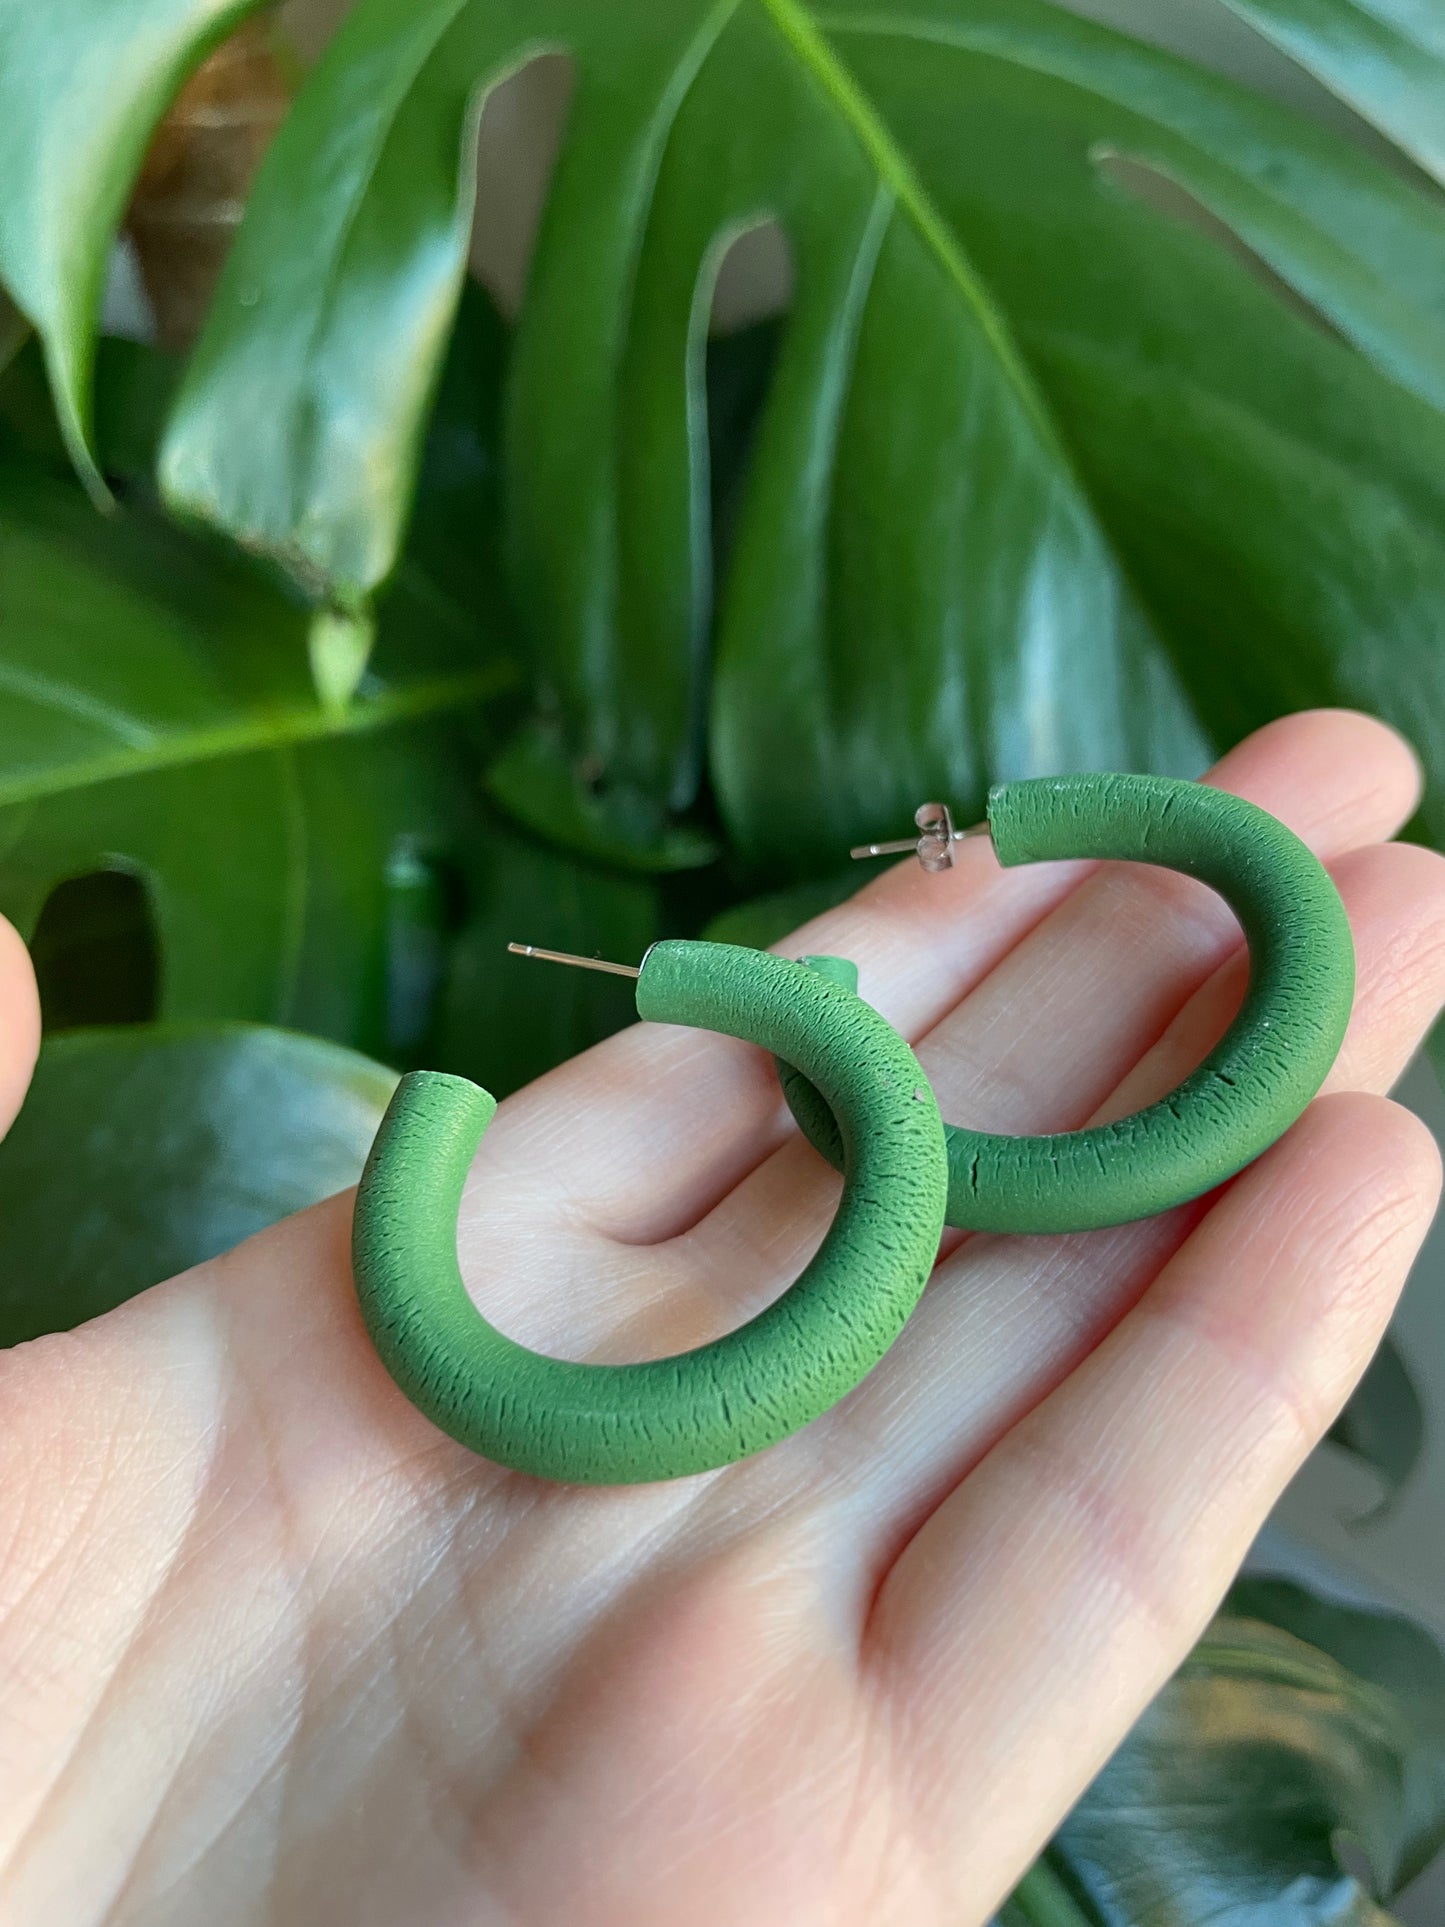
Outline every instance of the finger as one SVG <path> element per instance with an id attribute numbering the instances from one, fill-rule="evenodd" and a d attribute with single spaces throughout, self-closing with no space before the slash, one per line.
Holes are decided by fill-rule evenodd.
<path id="1" fill-rule="evenodd" d="M 1388 844 L 1351 852 L 1330 867 L 1350 919 L 1356 958 L 1356 994 L 1348 1030 L 1324 1089 L 1388 1092 L 1419 1048 L 1445 1000 L 1445 858 L 1418 845 Z M 1248 959 L 1241 948 L 1200 988 L 1163 1035 L 1105 1102 L 1094 1122 L 1126 1116 L 1173 1090 L 1215 1045 L 1239 1009 L 1248 981 Z"/>
<path id="2" fill-rule="evenodd" d="M 1394 844 L 1350 854 L 1335 871 L 1355 931 L 1357 969 L 1355 1002 L 1345 1040 L 1325 1090 L 1390 1091 L 1421 1046 L 1445 1003 L 1445 858 L 1418 845 Z"/>
<path id="3" fill-rule="evenodd" d="M 695 1222 L 789 1133 L 774 1074 L 760 1051 L 706 1034 L 647 1024 L 621 1034 L 502 1108 L 491 1152 L 500 1181 L 515 1184 L 544 1162 L 568 1205 L 605 1234 L 638 1243 L 675 1236 Z M 1073 895 L 1095 865 L 1043 863 L 1001 872 L 986 844 L 977 843 L 946 873 L 928 876 L 911 860 L 898 865 L 845 904 L 804 926 L 780 948 L 794 956 L 816 951 L 846 954 L 859 962 L 868 999 L 911 1038 L 932 1029 Z M 1317 712 L 1284 719 L 1258 732 L 1223 759 L 1210 778 L 1282 816 L 1313 844 L 1330 854 L 1391 834 L 1413 809 L 1419 788 L 1418 765 L 1401 739 L 1376 721 L 1346 712 Z M 1132 899 L 1117 873 L 1076 929 L 1108 922 L 1115 901 L 1158 906 L 1158 888 L 1136 883 Z M 1166 908 L 1191 889 L 1210 907 L 1190 913 L 1222 946 L 1233 927 L 1227 911 L 1183 878 L 1165 884 Z M 1178 973 L 1155 979 L 1148 1019 L 1158 1032 L 1185 992 Z M 559 1126 L 557 1100 L 565 1089 L 572 1114 Z M 1135 909 L 1135 933 L 1139 949 L 1149 950 L 1154 932 L 1140 933 Z M 565 1132 L 566 1160 L 556 1159 L 559 1129 Z"/>
<path id="4" fill-rule="evenodd" d="M 12 926 L 0 917 L 0 1137 L 8 1129 L 20 1107 L 34 1070 L 40 1039 L 40 1011 L 35 979 L 27 950 Z"/>
<path id="5" fill-rule="evenodd" d="M 929 1032 L 919 1055 L 949 1120 L 995 1131 L 1022 1133 L 1078 1129 L 1111 1096 L 1124 1072 L 1160 1038 L 1204 979 L 1242 946 L 1238 921 L 1223 899 L 1204 885 L 1166 868 L 1137 864 L 1104 864 L 1014 947 L 975 992 Z M 1396 828 L 1416 796 L 1414 763 L 1396 737 L 1384 732 L 1382 763 L 1394 763 L 1392 784 L 1372 765 L 1355 795 L 1343 795 L 1330 758 L 1347 750 L 1358 718 L 1329 712 L 1303 719 L 1289 755 L 1221 767 L 1219 778 L 1290 825 L 1326 859 L 1336 858 Z"/>
<path id="6" fill-rule="evenodd" d="M 1278 1493 L 1337 1412 L 1377 1343 L 1439 1196 L 1439 1154 L 1423 1125 L 1386 1100 L 1345 1095 L 1325 1099 L 1223 1198 L 1126 1319 L 1063 1386 L 1012 1429 L 916 1535 L 886 1577 L 866 1630 L 865 1658 L 912 1775 L 915 1819 L 977 1912 L 1002 1895 L 1199 1634 Z"/>
<path id="7" fill-rule="evenodd" d="M 908 1327 L 878 1371 L 823 1423 L 820 1490 L 852 1495 L 838 1522 L 866 1589 L 894 1548 L 1011 1424 L 1056 1386 L 1129 1310 L 1209 1206 L 1206 1199 L 1146 1223 L 1066 1238 L 972 1239 L 945 1260 Z M 1385 1092 L 1422 1041 L 1445 998 L 1445 861 L 1405 846 L 1376 846 L 1344 857 L 1334 870 L 1351 923 L 1358 961 L 1359 996 L 1332 1086 Z M 1218 970 L 1189 1002 L 1164 1037 L 1126 1076 L 1089 1123 L 1129 1113 L 1165 1095 L 1206 1054 L 1235 1014 L 1244 983 L 1242 955 Z"/>

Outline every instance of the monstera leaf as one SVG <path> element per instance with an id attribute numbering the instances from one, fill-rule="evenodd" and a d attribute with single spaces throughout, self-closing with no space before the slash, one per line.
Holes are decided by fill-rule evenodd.
<path id="1" fill-rule="evenodd" d="M 1429 1637 L 1399 1617 L 1336 1606 L 1282 1581 L 1242 1581 L 1222 1613 L 1083 1799 L 1001 1918 L 1004 1927 L 1368 1927 L 1390 1927 L 1381 1906 L 1424 1868 L 1445 1839 L 1445 1659 Z M 1340 1840 L 1349 1840 L 1360 1872 L 1346 1870 Z"/>
<path id="2" fill-rule="evenodd" d="M 840 849 L 938 792 L 971 809 L 989 778 L 1075 765 L 1197 767 L 1209 744 L 1304 701 L 1357 701 L 1409 726 L 1436 774 L 1445 760 L 1445 425 L 1445 217 L 1414 181 L 1288 111 L 1039 0 L 932 0 L 897 12 L 854 0 L 637 0 L 599 10 L 572 0 L 360 0 L 309 80 L 269 154 L 166 438 L 162 477 L 171 502 L 283 563 L 318 606 L 357 618 L 399 555 L 428 402 L 461 285 L 471 206 L 472 128 L 488 88 L 541 48 L 569 51 L 576 90 L 517 333 L 506 406 L 507 540 L 514 593 L 535 651 L 538 711 L 495 771 L 496 792 L 544 834 L 647 866 L 697 862 L 711 845 L 688 813 L 707 774 L 733 845 L 779 875 L 830 870 Z M 217 8 L 156 0 L 157 56 L 138 61 L 132 14 L 95 0 L 73 0 L 45 24 L 47 76 L 84 45 L 67 112 L 104 78 L 114 97 L 81 158 L 36 135 L 50 96 L 13 83 L 6 154 L 16 210 L 0 231 L 0 271 L 47 340 L 71 424 L 86 420 L 83 292 L 115 199 L 81 207 L 83 168 L 124 169 L 170 75 L 216 31 Z M 796 279 L 734 517 L 725 578 L 714 586 L 706 396 L 709 297 L 729 241 L 765 219 L 782 225 Z M 75 208 L 64 261 L 37 210 Z M 1417 70 L 1436 101 L 1441 81 L 1424 40 Z"/>
<path id="3" fill-rule="evenodd" d="M 1426 1420 L 1421 1399 L 1399 1346 L 1387 1336 L 1330 1432 L 1329 1439 L 1367 1465 L 1381 1483 L 1382 1495 L 1374 1516 L 1389 1508 L 1415 1467 L 1425 1442 Z"/>
<path id="4" fill-rule="evenodd" d="M 429 424 L 414 525 L 380 613 L 380 640 L 370 677 L 354 703 L 319 702 L 305 670 L 303 613 L 212 542 L 187 536 L 157 516 L 150 487 L 156 436 L 175 387 L 175 363 L 151 349 L 105 341 L 95 452 L 124 506 L 98 520 L 75 489 L 33 354 L 24 354 L 0 384 L 0 903 L 33 940 L 47 1024 L 232 1017 L 303 1025 L 394 1060 L 472 1069 L 501 1094 L 636 1015 L 611 981 L 559 984 L 508 959 L 500 928 L 550 944 L 639 954 L 658 932 L 659 908 L 650 884 L 594 869 L 506 830 L 476 793 L 492 702 L 515 684 L 498 565 L 496 410 L 505 344 L 499 319 L 479 289 L 468 288 Z"/>
<path id="5" fill-rule="evenodd" d="M 636 1015 L 615 984 L 560 984 L 506 956 L 507 938 L 637 956 L 660 931 L 653 887 L 541 847 L 497 824 L 474 791 L 486 704 L 514 678 L 505 657 L 468 669 L 448 665 L 455 645 L 445 622 L 382 647 L 363 694 L 341 709 L 319 702 L 308 680 L 298 614 L 246 572 L 135 509 L 98 521 L 75 488 L 28 470 L 18 479 L 0 469 L 0 907 L 36 945 L 50 1022 L 139 1013 L 104 1001 L 126 996 L 138 894 L 150 921 L 159 1016 L 168 1020 L 248 1019 L 303 1027 L 396 1060 L 472 1070 L 500 1094 Z M 415 564 L 429 606 L 447 594 L 444 565 L 428 574 L 425 552 Z"/>
<path id="6" fill-rule="evenodd" d="M 173 501 L 358 595 L 387 567 L 396 517 L 376 493 L 400 468 L 406 412 L 358 408 L 421 366 L 460 270 L 469 198 L 455 167 L 479 93 L 533 44 L 566 44 L 579 66 L 576 98 L 518 333 L 510 400 L 509 511 L 518 593 L 539 644 L 544 715 L 497 771 L 501 795 L 534 822 L 644 848 L 659 813 L 691 801 L 701 768 L 710 596 L 701 368 L 710 284 L 726 238 L 771 213 L 790 237 L 798 274 L 721 597 L 710 708 L 711 774 L 733 841 L 776 868 L 796 863 L 799 814 L 823 813 L 840 845 L 940 788 L 973 803 L 990 773 L 1105 762 L 1190 766 L 1202 752 L 1189 717 L 1234 734 L 1299 680 L 1321 676 L 1358 632 L 1361 597 L 1404 654 L 1438 655 L 1435 619 L 1406 609 L 1397 575 L 1320 555 L 1320 506 L 1373 523 L 1365 547 L 1432 576 L 1441 568 L 1440 423 L 1395 386 L 1435 401 L 1445 390 L 1445 331 L 1419 290 L 1445 266 L 1445 232 L 1434 209 L 1396 178 L 1277 110 L 1047 7 L 951 3 L 897 16 L 773 3 L 595 10 L 564 4 L 414 6 L 368 0 L 342 31 L 272 151 L 169 435 L 163 470 Z M 1100 171 L 1114 150 L 1164 171 L 1238 230 L 1352 345 L 1288 310 L 1217 245 L 1131 199 Z M 273 432 L 238 440 L 226 426 L 261 382 Z M 1217 635 L 1249 633 L 1251 673 L 1219 674 Z M 346 109 L 386 57 L 387 92 L 366 86 L 366 125 Z M 1264 497 L 1274 504 L 1266 553 L 1247 555 Z M 318 412 L 321 369 L 357 384 Z M 373 462 L 354 459 L 359 423 L 374 428 Z M 1411 255 L 1409 275 L 1385 277 L 1393 247 Z M 1222 578 L 1218 542 L 1241 556 Z"/>
<path id="7" fill-rule="evenodd" d="M 73 487 L 0 471 L 0 906 L 28 934 L 57 883 L 92 872 L 121 869 L 139 876 L 148 894 L 163 960 L 162 1014 L 173 1018 L 237 1017 L 295 1024 L 383 1051 L 387 1042 L 383 959 L 390 910 L 388 868 L 395 852 L 453 838 L 466 818 L 464 764 L 447 735 L 510 678 L 504 661 L 469 669 L 412 667 L 340 712 L 320 704 L 309 686 L 296 613 L 242 571 L 139 512 L 97 519 Z"/>
<path id="8" fill-rule="evenodd" d="M 42 7 L 7 5 L 0 12 L 0 277 L 44 341 L 65 438 L 83 472 L 97 491 L 103 486 L 91 450 L 89 396 L 96 329 L 110 248 L 151 134 L 186 75 L 224 35 L 264 0 L 54 0 Z"/>

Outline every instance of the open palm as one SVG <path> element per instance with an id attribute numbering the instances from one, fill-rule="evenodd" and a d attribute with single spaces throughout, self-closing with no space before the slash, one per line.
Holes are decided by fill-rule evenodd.
<path id="1" fill-rule="evenodd" d="M 1145 1224 L 1069 1238 L 962 1238 L 953 1233 L 920 1309 L 883 1365 L 832 1414 L 748 1463 L 658 1487 L 571 1490 L 504 1473 L 440 1436 L 393 1388 L 365 1339 L 349 1282 L 349 1197 L 329 1201 L 79 1330 L 0 1355 L 0 1916 L 12 1927 L 331 1927 L 622 1927 L 978 1927 L 1197 1635 L 1284 1481 L 1330 1422 L 1376 1343 L 1437 1198 L 1437 1154 L 1421 1126 L 1383 1098 L 1445 996 L 1445 863 L 1421 849 L 1382 845 L 1412 810 L 1416 769 L 1398 739 L 1363 718 L 1321 713 L 1274 724 L 1229 756 L 1216 778 L 1284 817 L 1330 861 L 1354 924 L 1361 976 L 1354 1021 L 1328 1091 L 1275 1149 L 1215 1197 Z M 513 1336 L 562 1355 L 618 1360 L 682 1349 L 736 1325 L 793 1280 L 830 1219 L 839 1181 L 793 1131 L 765 1056 L 707 1033 L 639 1025 L 507 1101 L 483 1144 L 461 1217 L 461 1262 L 481 1307 Z M 863 993 L 915 1041 L 948 1118 L 1002 1131 L 1064 1129 L 1136 1108 L 1179 1082 L 1227 1023 L 1244 984 L 1237 928 L 1219 900 L 1175 875 L 1133 868 L 1057 864 L 1003 873 L 981 843 L 944 877 L 904 863 L 787 945 L 855 957 Z M 33 1047 L 33 994 L 18 945 L 1 955 L 0 1106 L 14 1111 Z"/>

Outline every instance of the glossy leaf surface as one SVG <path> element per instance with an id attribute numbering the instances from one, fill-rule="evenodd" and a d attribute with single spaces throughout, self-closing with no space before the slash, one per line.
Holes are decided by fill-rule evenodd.
<path id="1" fill-rule="evenodd" d="M 1088 1927 L 1388 1927 L 1381 1905 L 1419 1871 L 1445 1838 L 1445 1660 L 1427 1635 L 1398 1617 L 1336 1606 L 1283 1581 L 1242 1581 L 1223 1612 L 1078 1806 L 1048 1851 L 1038 1891 L 1059 1901 L 1058 1921 Z M 1003 1921 L 1029 1927 L 1049 1917 L 1031 1905 L 1028 1886 Z M 1347 1835 L 1370 1869 L 1368 1881 L 1344 1867 L 1337 1848 Z"/>
<path id="2" fill-rule="evenodd" d="M 1445 227 L 1431 202 L 1382 166 L 1278 107 L 1048 6 L 948 0 L 898 16 L 842 4 L 814 14 L 789 0 L 605 12 L 554 1 L 420 8 L 367 0 L 329 51 L 270 157 L 167 446 L 172 497 L 356 597 L 390 566 L 426 367 L 434 365 L 465 247 L 466 131 L 484 90 L 536 46 L 567 46 L 580 77 L 519 331 L 509 405 L 509 515 L 515 586 L 538 645 L 542 713 L 495 778 L 502 798 L 548 833 L 666 865 L 694 855 L 666 827 L 696 794 L 706 709 L 715 786 L 735 842 L 776 871 L 799 869 L 798 812 L 836 819 L 838 842 L 940 790 L 972 808 L 990 776 L 1098 763 L 1194 768 L 1206 734 L 1224 739 L 1290 700 L 1356 700 L 1403 716 L 1402 682 L 1427 687 L 1427 752 L 1436 760 L 1442 560 Z M 766 215 L 783 225 L 797 286 L 751 457 L 714 634 L 703 341 L 711 280 L 727 238 Z M 1122 157 L 1216 223 L 1209 234 L 1120 185 L 1110 169 Z M 270 399 L 262 434 L 237 439 L 227 427 L 259 381 Z M 1362 531 L 1352 545 L 1320 539 L 1346 522 Z"/>
<path id="3" fill-rule="evenodd" d="M 1445 182 L 1445 15 L 1434 0 L 1225 0 L 1225 4 L 1270 38 L 1400 146 L 1437 179 Z"/>
<path id="4" fill-rule="evenodd" d="M 74 490 L 31 475 L 0 477 L 0 908 L 28 933 L 52 888 L 65 879 L 118 867 L 144 881 L 163 957 L 162 1015 L 282 1021 L 385 1050 L 382 940 L 388 913 L 387 858 L 402 841 L 448 836 L 465 810 L 464 761 L 447 746 L 447 725 L 507 684 L 506 667 L 412 669 L 340 713 L 319 705 L 309 687 L 296 614 L 241 570 L 139 512 L 98 520 Z"/>
<path id="5" fill-rule="evenodd" d="M 47 0 L 45 5 L 8 4 L 0 13 L 0 279 L 44 340 L 65 436 L 78 462 L 97 480 L 89 448 L 90 386 L 95 334 L 110 248 L 153 129 L 191 68 L 236 24 L 259 6 L 261 0 Z"/>
<path id="6" fill-rule="evenodd" d="M 171 499 L 284 562 L 314 598 L 356 611 L 396 564 L 430 398 L 460 285 L 470 199 L 470 129 L 488 87 L 541 47 L 569 49 L 579 78 L 518 335 L 508 406 L 509 544 L 517 603 L 535 641 L 539 713 L 495 774 L 498 794 L 544 833 L 618 860 L 666 867 L 706 857 L 708 837 L 686 821 L 708 755 L 726 827 L 747 857 L 782 875 L 832 863 L 795 829 L 804 805 L 848 838 L 934 792 L 973 808 L 989 778 L 1068 764 L 1196 768 L 1207 748 L 1287 705 L 1354 700 L 1410 725 L 1440 767 L 1445 231 L 1437 204 L 1405 178 L 1290 112 L 1036 0 L 937 0 L 906 13 L 761 0 L 596 10 L 569 0 L 362 0 L 308 83 L 269 156 L 166 444 Z M 768 217 L 782 224 L 796 284 L 734 514 L 726 580 L 713 585 L 705 337 L 711 282 L 730 237 Z M 155 98 L 119 73 L 140 121 Z M 118 28 L 92 0 L 99 40 Z"/>

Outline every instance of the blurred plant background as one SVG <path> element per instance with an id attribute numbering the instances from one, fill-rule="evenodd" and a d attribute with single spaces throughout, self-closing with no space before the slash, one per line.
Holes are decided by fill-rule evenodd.
<path id="1" fill-rule="evenodd" d="M 708 932 L 765 943 L 847 891 L 849 842 L 899 830 L 928 795 L 977 817 L 992 780 L 1069 768 L 1148 768 L 1191 775 L 1256 724 L 1303 705 L 1354 704 L 1404 728 L 1428 769 L 1416 835 L 1445 844 L 1445 18 L 1433 0 L 1231 0 L 1159 9 L 1093 0 L 1172 50 L 1040 0 L 613 0 L 360 0 L 351 8 L 229 0 L 0 1 L 0 541 L 0 905 L 33 944 L 48 1035 L 34 1092 L 0 1158 L 0 1341 L 72 1324 L 351 1179 L 398 1069 L 425 1062 L 510 1090 L 631 1018 L 627 987 L 576 972 L 544 981 L 504 953 L 511 937 L 634 960 L 656 935 Z M 1445 1687 L 1433 1648 L 1403 1625 L 1252 1582 L 1074 1819 L 1013 1911 L 1044 1926 L 1363 1923 L 1431 1858 L 1445 1827 Z M 1421 1454 L 1425 1417 L 1400 1352 L 1386 1348 L 1338 1435 L 1389 1502 Z"/>

